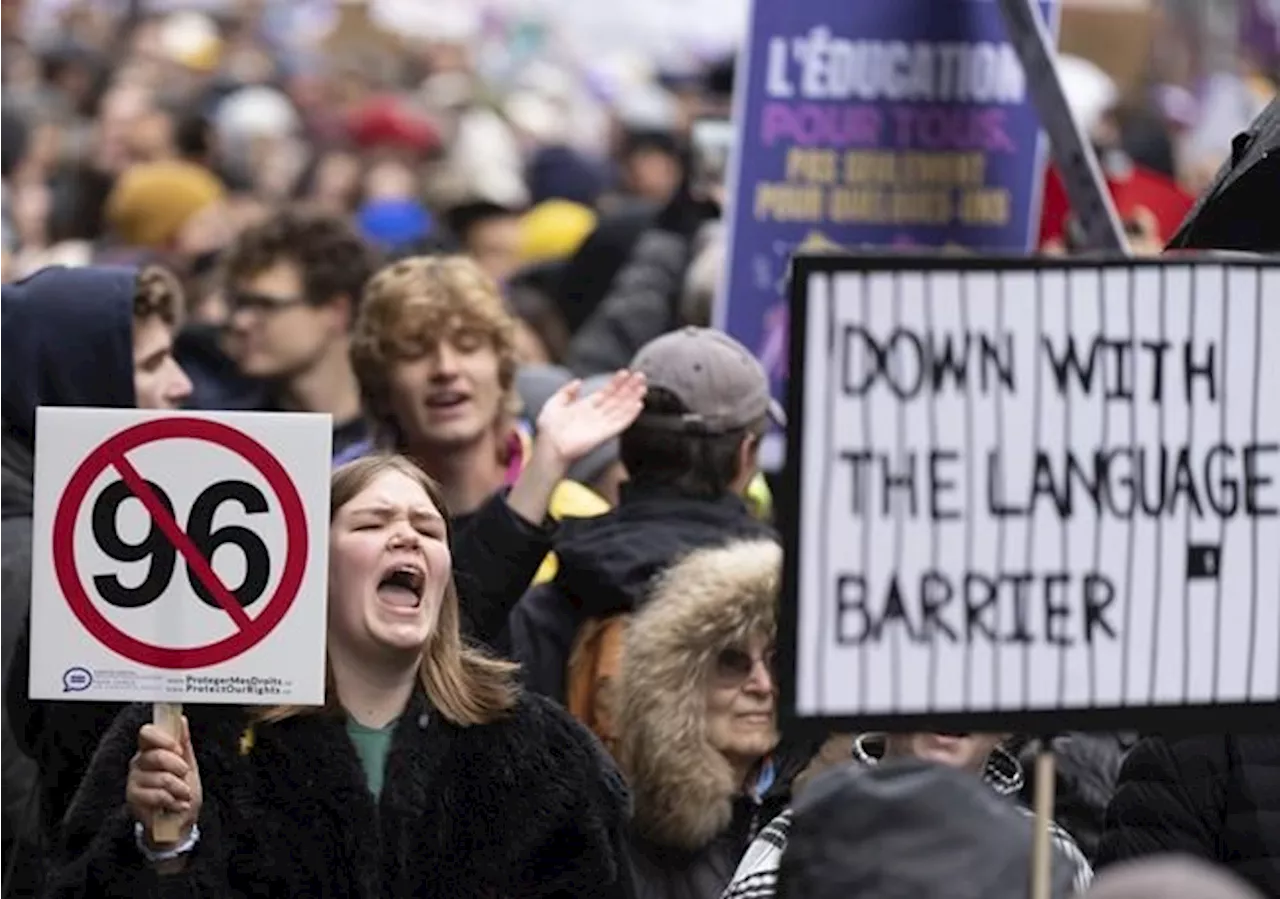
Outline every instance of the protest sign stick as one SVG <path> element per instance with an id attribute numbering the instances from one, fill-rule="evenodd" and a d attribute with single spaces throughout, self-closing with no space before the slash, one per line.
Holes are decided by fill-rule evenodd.
<path id="1" fill-rule="evenodd" d="M 175 740 L 181 740 L 182 730 L 182 713 L 183 707 L 181 703 L 155 702 L 153 706 L 153 724 L 160 728 Z M 151 837 L 156 844 L 177 842 L 181 837 L 181 816 L 175 813 L 161 811 L 152 820 Z"/>
<path id="2" fill-rule="evenodd" d="M 1032 861 L 1032 899 L 1051 899 L 1052 846 L 1050 825 L 1053 817 L 1055 797 L 1055 758 L 1050 737 L 1041 739 L 1035 762 L 1034 837 Z"/>
<path id="3" fill-rule="evenodd" d="M 1094 151 L 1072 114 L 1054 64 L 1055 52 L 1042 16 L 1031 0 L 999 0 L 1011 42 L 1021 60 L 1036 107 L 1050 140 L 1050 148 L 1072 208 L 1081 226 L 1088 249 L 1115 252 L 1130 256 L 1128 242 Z"/>

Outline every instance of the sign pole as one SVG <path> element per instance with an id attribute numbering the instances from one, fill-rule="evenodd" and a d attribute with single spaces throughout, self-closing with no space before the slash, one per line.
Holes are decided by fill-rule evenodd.
<path id="1" fill-rule="evenodd" d="M 325 582 L 332 425 L 329 416 L 311 413 L 192 413 L 149 410 L 40 407 L 37 411 L 36 473 L 33 508 L 29 699 L 150 704 L 150 725 L 178 744 L 184 740 L 184 705 L 320 705 L 324 702 Z M 143 836 L 170 847 L 183 838 L 184 803 L 148 813 Z M 148 529 L 144 538 L 122 532 L 121 507 L 135 501 Z M 215 569 L 215 550 L 225 565 L 229 552 L 240 556 L 240 565 L 229 572 Z M 148 575 L 140 581 L 131 566 L 145 560 Z"/>
<path id="2" fill-rule="evenodd" d="M 1035 762 L 1034 821 L 1034 837 L 1032 861 L 1032 899 L 1051 899 L 1052 846 L 1050 825 L 1054 813 L 1056 768 L 1051 736 L 1041 738 Z"/>
<path id="3" fill-rule="evenodd" d="M 182 715 L 183 707 L 181 703 L 155 702 L 153 706 L 153 724 L 174 739 L 180 741 L 182 733 Z M 181 815 L 166 811 L 157 812 L 152 822 L 151 833 L 152 840 L 158 844 L 177 842 L 181 837 Z"/>
<path id="4" fill-rule="evenodd" d="M 1043 19 L 1032 0 L 999 0 L 1011 43 L 1020 58 L 1037 111 L 1049 136 L 1051 152 L 1060 173 L 1064 187 L 1089 249 L 1130 255 L 1128 243 L 1092 147 L 1086 140 L 1072 114 L 1053 62 L 1054 51 Z"/>
<path id="5" fill-rule="evenodd" d="M 1060 172 L 1063 184 L 1089 248 L 1131 255 L 1129 245 L 1094 151 L 1073 116 L 1053 62 L 1053 51 L 1045 25 L 1032 0 L 1000 0 L 1000 6 L 1013 45 L 1023 65 L 1037 110 L 1049 136 L 1051 152 Z M 1052 846 L 1050 838 L 1050 824 L 1054 812 L 1056 767 L 1051 740 L 1045 738 L 1036 756 L 1035 825 L 1032 865 L 1032 899 L 1050 899 Z"/>

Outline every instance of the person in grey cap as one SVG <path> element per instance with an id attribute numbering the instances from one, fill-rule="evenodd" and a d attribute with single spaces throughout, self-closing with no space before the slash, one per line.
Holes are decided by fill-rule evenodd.
<path id="1" fill-rule="evenodd" d="M 753 429 L 755 439 L 748 442 L 752 453 L 758 448 L 760 435 L 767 421 L 785 427 L 785 413 L 771 395 L 767 376 L 762 366 L 746 347 L 725 333 L 709 328 L 688 326 L 651 341 L 639 351 L 632 363 L 632 370 L 645 373 L 652 388 L 665 391 L 675 403 L 657 403 L 671 408 L 650 410 L 647 403 L 640 416 L 651 426 L 674 433 L 715 435 Z"/>
<path id="2" fill-rule="evenodd" d="M 523 665 L 527 687 L 565 703 L 571 683 L 570 660 L 581 635 L 600 633 L 600 624 L 624 618 L 646 599 L 652 579 L 690 551 L 736 539 L 775 538 L 773 530 L 753 517 L 742 496 L 756 474 L 758 447 L 770 421 L 782 423 L 783 414 L 771 397 L 765 371 L 746 348 L 723 333 L 706 328 L 685 328 L 654 339 L 637 353 L 631 370 L 644 374 L 649 386 L 639 418 L 619 436 L 619 456 L 629 475 L 616 508 L 596 518 L 563 521 L 555 546 L 560 566 L 554 581 L 533 588 L 515 605 L 508 622 L 512 655 Z"/>

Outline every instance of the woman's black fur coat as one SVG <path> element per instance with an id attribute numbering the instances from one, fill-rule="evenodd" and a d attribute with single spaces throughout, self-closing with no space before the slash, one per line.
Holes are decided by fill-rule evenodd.
<path id="1" fill-rule="evenodd" d="M 191 708 L 189 717 L 204 793 L 198 845 L 181 874 L 157 876 L 136 849 L 133 823 L 124 802 L 126 779 L 139 727 L 149 720 L 150 706 L 126 708 L 104 738 L 65 821 L 63 844 L 47 895 L 51 897 L 208 897 L 257 897 L 277 899 L 390 899 L 394 897 L 610 897 L 630 891 L 619 882 L 619 836 L 630 805 L 626 788 L 599 744 L 564 712 L 542 698 L 525 696 L 509 720 L 462 729 L 440 718 L 421 694 L 415 694 L 393 735 L 381 800 L 376 805 L 341 717 L 311 714 L 249 729 L 245 710 L 211 706 Z"/>

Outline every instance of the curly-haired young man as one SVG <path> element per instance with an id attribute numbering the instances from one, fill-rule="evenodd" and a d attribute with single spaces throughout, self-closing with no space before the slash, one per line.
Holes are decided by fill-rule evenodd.
<path id="1" fill-rule="evenodd" d="M 305 209 L 286 208 L 246 231 L 229 248 L 223 265 L 229 311 L 228 350 L 243 375 L 266 383 L 268 392 L 260 408 L 272 411 L 328 412 L 334 420 L 333 452 L 337 454 L 366 436 L 359 388 L 348 357 L 349 335 L 363 287 L 373 268 L 372 252 L 342 218 Z"/>
<path id="2" fill-rule="evenodd" d="M 406 454 L 440 483 L 456 529 L 454 564 L 463 596 L 484 594 L 501 613 L 493 630 L 501 630 L 507 610 L 540 569 L 546 578 L 555 563 L 546 561 L 551 542 L 545 519 L 598 514 L 606 503 L 584 486 L 565 480 L 571 465 L 625 428 L 639 411 L 645 388 L 643 379 L 622 371 L 592 396 L 581 396 L 576 385 L 563 386 L 538 412 L 535 435 L 528 434 L 517 424 L 520 405 L 516 389 L 515 323 L 496 285 L 475 261 L 463 256 L 408 257 L 385 267 L 369 280 L 352 338 L 352 357 L 374 433 L 372 440 L 334 458 L 340 461 L 376 447 Z M 474 634 L 488 640 L 494 633 Z"/>

